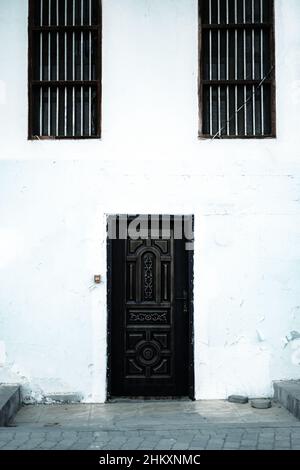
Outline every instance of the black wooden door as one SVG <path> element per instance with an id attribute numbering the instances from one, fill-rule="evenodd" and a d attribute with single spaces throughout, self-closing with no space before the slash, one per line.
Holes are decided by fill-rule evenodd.
<path id="1" fill-rule="evenodd" d="M 189 344 L 188 260 L 184 240 L 175 240 L 172 229 L 170 239 L 124 240 L 113 240 L 111 258 L 111 348 L 111 396 L 154 396 L 188 396 L 189 366 L 188 362 Z"/>

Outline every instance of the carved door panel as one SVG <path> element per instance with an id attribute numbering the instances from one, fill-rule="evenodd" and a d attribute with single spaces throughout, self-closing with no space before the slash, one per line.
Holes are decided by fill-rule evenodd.
<path id="1" fill-rule="evenodd" d="M 170 239 L 124 240 L 114 240 L 112 244 L 112 280 L 111 371 L 111 395 L 116 396 L 188 396 L 188 332 L 187 263 L 184 241 L 173 239 L 173 231 Z"/>

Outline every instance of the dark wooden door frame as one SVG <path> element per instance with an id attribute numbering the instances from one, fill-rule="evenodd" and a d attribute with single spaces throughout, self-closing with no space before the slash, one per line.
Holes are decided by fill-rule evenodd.
<path id="1" fill-rule="evenodd" d="M 193 249 L 187 252 L 188 266 L 188 278 L 189 320 L 188 322 L 189 326 L 188 338 L 189 336 L 189 349 L 188 347 L 189 354 L 188 361 L 189 367 L 188 382 L 189 398 L 195 401 L 194 373 L 194 254 Z M 107 358 L 106 391 L 106 401 L 110 400 L 111 396 L 111 375 L 112 339 L 111 335 L 112 331 L 112 244 L 113 246 L 112 240 L 107 237 Z M 110 217 L 116 217 L 116 215 L 107 215 L 107 228 Z M 194 229 L 194 216 L 191 214 L 192 224 Z M 127 218 L 131 217 L 129 214 Z"/>

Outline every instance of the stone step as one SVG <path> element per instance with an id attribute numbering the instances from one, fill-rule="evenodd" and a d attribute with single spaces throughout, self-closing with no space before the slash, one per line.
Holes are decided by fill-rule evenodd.
<path id="1" fill-rule="evenodd" d="M 21 391 L 20 386 L 16 385 L 8 385 L 0 384 L 0 426 L 8 426 L 9 424 L 14 418 L 21 406 Z"/>
<path id="2" fill-rule="evenodd" d="M 278 381 L 273 383 L 274 389 L 274 399 L 281 404 L 296 417 L 300 420 L 300 380 L 290 380 L 288 381 Z"/>

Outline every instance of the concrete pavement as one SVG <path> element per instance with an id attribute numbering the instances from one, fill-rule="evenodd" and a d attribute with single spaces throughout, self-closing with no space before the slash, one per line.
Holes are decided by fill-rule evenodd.
<path id="1" fill-rule="evenodd" d="M 94 450 L 202 450 L 206 449 L 217 450 L 300 450 L 300 421 L 275 402 L 269 410 L 258 410 L 251 408 L 250 404 L 241 405 L 220 401 L 200 401 L 196 402 L 168 400 L 156 401 L 133 401 L 125 400 L 101 405 L 89 404 L 65 405 L 46 405 L 24 406 L 18 414 L 11 428 L 0 428 L 0 450 L 28 449 L 79 450 L 89 449 Z"/>

